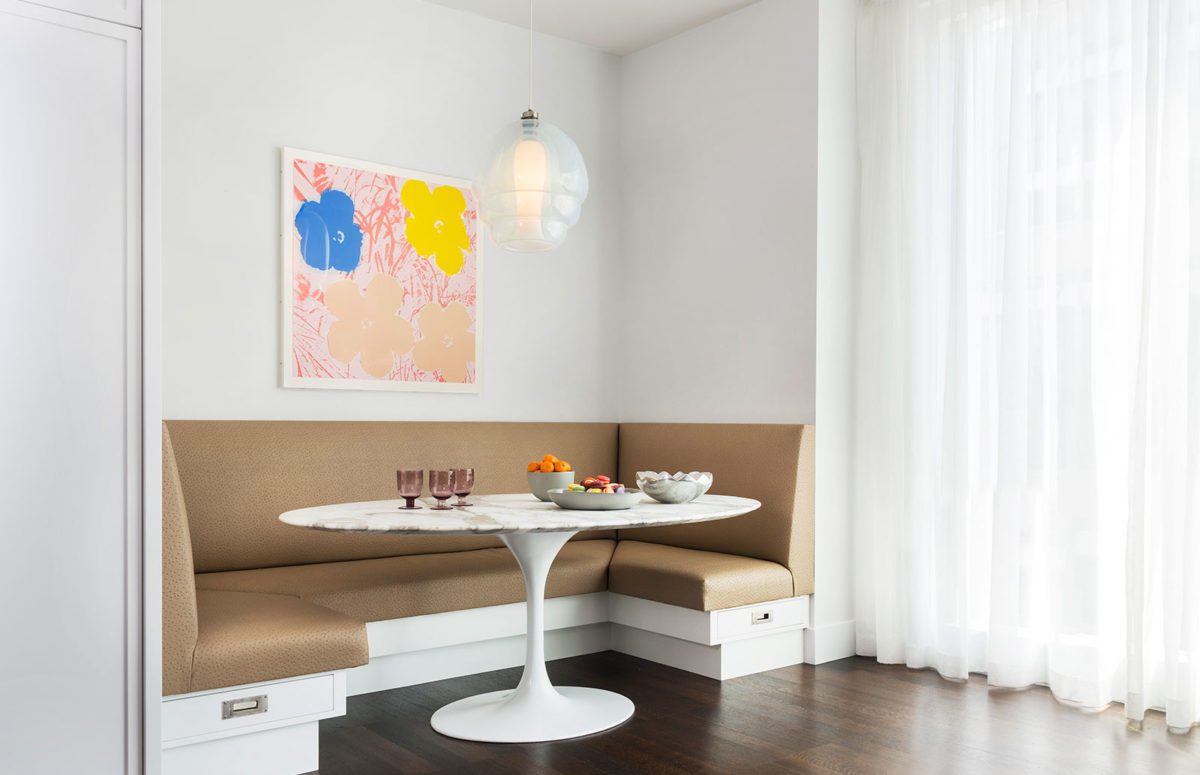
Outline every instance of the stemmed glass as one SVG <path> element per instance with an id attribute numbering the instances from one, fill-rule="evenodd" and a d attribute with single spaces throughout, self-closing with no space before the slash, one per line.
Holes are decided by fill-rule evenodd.
<path id="1" fill-rule="evenodd" d="M 423 477 L 424 471 L 420 469 L 397 470 L 397 485 L 400 496 L 405 499 L 406 505 L 398 508 L 407 509 L 418 509 L 423 507 L 415 504 L 416 500 L 421 496 L 423 488 Z"/>
<path id="2" fill-rule="evenodd" d="M 434 510 L 452 510 L 452 506 L 446 505 L 446 501 L 454 494 L 454 470 L 430 470 L 429 475 L 429 486 L 431 495 L 437 500 L 437 505 L 430 507 Z"/>
<path id="3" fill-rule="evenodd" d="M 453 487 L 453 493 L 458 499 L 453 505 L 456 507 L 468 507 L 472 505 L 466 499 L 473 487 L 474 481 L 474 472 L 473 468 L 458 468 L 453 470 L 453 475 L 452 479 Z"/>

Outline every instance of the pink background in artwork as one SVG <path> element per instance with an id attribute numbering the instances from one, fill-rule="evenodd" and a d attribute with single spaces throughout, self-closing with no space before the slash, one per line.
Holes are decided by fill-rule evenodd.
<path id="1" fill-rule="evenodd" d="M 332 283 L 351 278 L 364 290 L 373 276 L 380 273 L 392 276 L 405 292 L 399 315 L 413 324 L 416 313 L 430 301 L 445 305 L 456 301 L 466 307 L 473 320 L 477 321 L 477 210 L 470 188 L 458 187 L 468 202 L 464 217 L 471 246 L 460 272 L 448 277 L 432 260 L 419 256 L 405 238 L 405 220 L 408 214 L 401 202 L 400 190 L 408 179 L 352 167 L 297 159 L 292 166 L 293 204 L 289 225 L 303 202 L 318 199 L 323 191 L 333 187 L 348 194 L 355 203 L 355 222 L 363 232 L 362 254 L 358 267 L 350 273 L 317 269 L 306 264 L 300 252 L 300 237 L 293 224 L 291 241 L 292 369 L 296 377 L 377 380 L 360 369 L 357 359 L 346 365 L 330 356 L 327 344 L 328 328 L 336 319 L 324 305 L 324 289 Z M 386 381 L 417 382 L 438 382 L 436 375 L 414 367 L 411 352 L 400 355 Z M 464 383 L 470 384 L 476 381 L 476 364 L 471 363 Z M 426 180 L 431 189 L 440 184 Z"/>

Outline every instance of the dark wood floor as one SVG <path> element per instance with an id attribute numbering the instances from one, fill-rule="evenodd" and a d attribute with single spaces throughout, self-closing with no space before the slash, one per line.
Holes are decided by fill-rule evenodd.
<path id="1" fill-rule="evenodd" d="M 1162 714 L 1152 714 L 1141 733 L 1127 731 L 1121 706 L 1093 715 L 1058 704 L 1044 688 L 1013 692 L 988 689 L 982 678 L 956 684 L 930 673 L 854 658 L 819 666 L 791 667 L 722 683 L 617 653 L 608 652 L 549 663 L 550 676 L 557 684 L 594 686 L 622 692 L 638 707 L 631 721 L 606 733 L 557 743 L 497 745 L 464 742 L 439 736 L 427 723 L 432 711 L 464 696 L 515 686 L 521 670 L 517 668 L 349 698 L 347 716 L 321 722 L 321 775 L 370 775 L 374 773 L 557 773 L 569 775 L 596 773 L 888 773 L 1071 773 L 1151 773 L 1165 775 L 1200 773 L 1200 729 L 1185 737 L 1167 734 Z"/>

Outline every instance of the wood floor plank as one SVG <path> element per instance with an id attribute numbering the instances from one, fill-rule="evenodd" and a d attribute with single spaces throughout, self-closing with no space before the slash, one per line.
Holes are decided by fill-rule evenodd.
<path id="1" fill-rule="evenodd" d="M 824 775 L 1045 773 L 1065 775 L 1200 775 L 1200 732 L 1181 736 L 1167 734 L 1161 714 L 1150 713 L 1142 733 L 1127 730 L 1120 705 L 1093 714 L 1064 706 L 1042 687 L 1016 692 L 991 690 L 980 676 L 954 683 L 933 674 L 856 657 L 820 666 L 795 666 L 723 683 L 611 651 L 552 662 L 547 667 L 556 684 L 593 686 L 623 693 L 636 703 L 635 716 L 620 727 L 601 734 L 555 743 L 496 745 L 467 742 L 441 736 L 428 725 L 431 713 L 445 704 L 475 694 L 514 687 L 521 676 L 519 667 L 349 698 L 347 716 L 321 722 L 320 775 L 476 775 L 621 775 L 633 773 L 672 775 L 820 773 Z"/>

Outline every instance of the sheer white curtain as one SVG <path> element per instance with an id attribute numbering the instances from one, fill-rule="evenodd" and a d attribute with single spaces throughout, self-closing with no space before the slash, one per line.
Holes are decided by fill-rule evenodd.
<path id="1" fill-rule="evenodd" d="M 858 651 L 959 679 L 975 671 L 1006 688 L 1044 682 L 1061 699 L 1094 708 L 1118 699 L 1137 722 L 1147 708 L 1166 708 L 1168 725 L 1178 732 L 1200 722 L 1200 0 L 863 0 L 859 20 L 858 66 L 861 220 L 856 309 L 855 521 Z"/>

